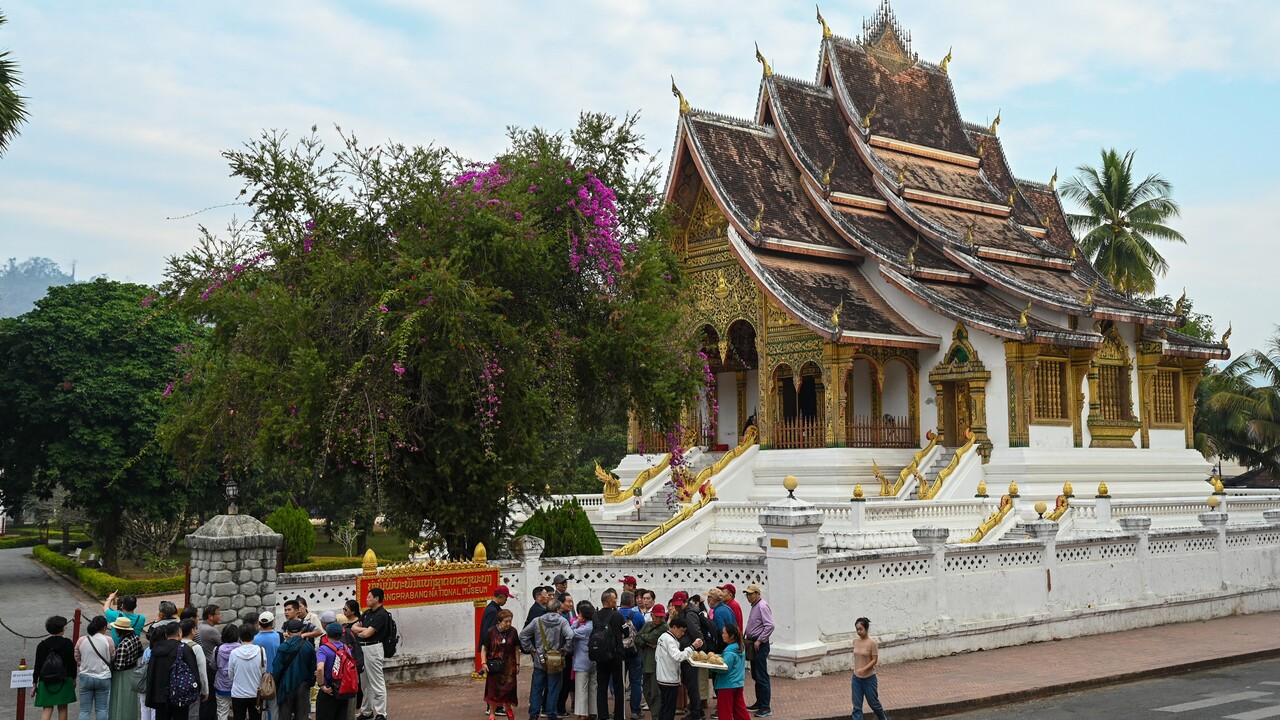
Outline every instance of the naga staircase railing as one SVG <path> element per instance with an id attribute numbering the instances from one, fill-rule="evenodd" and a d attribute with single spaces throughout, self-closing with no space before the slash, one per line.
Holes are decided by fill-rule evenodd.
<path id="1" fill-rule="evenodd" d="M 918 473 L 920 462 L 942 441 L 942 432 L 929 431 L 926 435 L 929 441 L 924 448 L 914 454 L 911 461 L 900 473 L 898 479 L 891 487 L 881 473 L 876 476 L 881 479 L 881 490 L 880 494 L 882 497 L 895 496 L 899 493 L 909 478 Z"/>
<path id="2" fill-rule="evenodd" d="M 965 454 L 972 450 L 978 437 L 966 428 L 965 434 L 967 438 L 966 443 L 959 448 L 948 464 L 938 475 L 932 484 L 927 488 L 921 487 L 917 497 L 922 500 L 929 500 L 934 499 L 942 488 L 944 482 L 958 467 Z"/>

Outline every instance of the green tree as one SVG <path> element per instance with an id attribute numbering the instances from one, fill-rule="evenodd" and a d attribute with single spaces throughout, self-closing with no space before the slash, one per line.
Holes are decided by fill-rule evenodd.
<path id="1" fill-rule="evenodd" d="M 22 84 L 17 63 L 10 59 L 8 50 L 0 50 L 0 157 L 4 154 L 13 138 L 18 134 L 18 127 L 27 120 L 26 98 L 17 92 Z M 0 11 L 0 28 L 7 23 L 6 17 Z"/>
<path id="2" fill-rule="evenodd" d="M 177 380 L 180 352 L 196 339 L 195 327 L 173 315 L 158 315 L 147 307 L 150 290 L 140 285 L 100 280 L 55 288 L 29 314 L 0 321 L 0 484 L 6 498 L 21 498 L 29 492 L 48 498 L 59 485 L 67 491 L 68 502 L 86 513 L 94 539 L 103 549 L 103 564 L 116 571 L 125 512 L 162 518 L 177 516 L 202 489 L 176 474 L 168 456 L 153 442 L 167 387 Z"/>
<path id="3" fill-rule="evenodd" d="M 1186 335 L 1204 340 L 1216 341 L 1219 337 L 1215 332 L 1213 318 L 1208 314 L 1194 312 L 1194 301 L 1186 297 L 1185 292 L 1177 301 L 1168 294 L 1146 298 L 1142 301 L 1153 309 L 1161 312 L 1181 315 L 1185 320 L 1183 325 L 1177 327 L 1176 330 Z"/>
<path id="4" fill-rule="evenodd" d="M 1081 248 L 1095 266 L 1118 290 L 1130 294 L 1150 294 L 1156 290 L 1156 277 L 1167 273 L 1168 264 L 1150 240 L 1155 239 L 1185 243 L 1185 238 L 1164 223 L 1179 216 L 1179 206 L 1171 198 L 1172 184 L 1153 173 L 1138 183 L 1133 173 L 1134 150 L 1129 151 L 1122 157 L 1114 148 L 1101 151 L 1101 166 L 1096 168 L 1081 164 L 1076 170 L 1081 174 L 1065 183 L 1062 194 L 1082 206 L 1084 213 L 1067 215 L 1070 225 L 1080 236 Z"/>
<path id="5" fill-rule="evenodd" d="M 288 502 L 278 508 L 264 521 L 270 528 L 283 536 L 287 564 L 298 564 L 307 562 L 314 547 L 315 539 L 315 530 L 307 510 L 293 506 L 293 502 Z"/>
<path id="6" fill-rule="evenodd" d="M 478 541 L 493 547 L 510 532 L 508 507 L 540 496 L 572 471 L 580 436 L 589 429 L 620 422 L 630 407 L 657 423 L 674 424 L 685 401 L 697 393 L 700 377 L 692 340 L 681 326 L 685 281 L 668 243 L 669 218 L 657 199 L 658 168 L 644 156 L 634 120 L 586 114 L 569 135 L 512 129 L 510 149 L 490 163 L 463 163 L 445 149 L 397 146 L 363 147 L 352 137 L 333 153 L 313 134 L 294 144 L 272 133 L 227 156 L 251 203 L 253 219 L 221 239 L 206 233 L 195 250 L 171 261 L 167 289 L 175 310 L 213 327 L 209 342 L 190 358 L 191 383 L 179 386 L 166 430 L 167 443 L 183 465 L 216 464 L 249 476 L 249 495 L 264 491 L 266 471 L 308 507 L 358 507 L 356 523 L 367 531 L 380 514 L 407 538 L 433 532 L 455 554 L 469 553 Z"/>
<path id="7" fill-rule="evenodd" d="M 530 535 L 545 539 L 544 557 L 557 557 L 596 556 L 603 554 L 602 546 L 586 513 L 577 501 L 572 499 L 565 503 L 548 508 L 538 508 L 516 531 L 515 536 Z"/>
<path id="8" fill-rule="evenodd" d="M 1265 351 L 1252 350 L 1243 354 L 1221 369 L 1208 371 L 1198 390 L 1195 428 L 1197 449 L 1208 457 L 1215 455 L 1238 462 L 1250 468 L 1265 467 L 1273 476 L 1280 476 L 1280 332 L 1276 333 Z"/>

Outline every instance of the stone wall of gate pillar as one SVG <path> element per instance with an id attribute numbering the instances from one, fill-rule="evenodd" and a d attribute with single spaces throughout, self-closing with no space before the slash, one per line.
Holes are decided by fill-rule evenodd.
<path id="1" fill-rule="evenodd" d="M 276 555 L 284 538 L 259 520 L 247 515 L 218 515 L 191 534 L 184 540 L 191 553 L 190 568 L 191 602 L 197 609 L 209 604 L 217 604 L 228 617 L 233 619 L 248 611 L 260 612 L 274 609 L 277 603 L 276 584 Z"/>

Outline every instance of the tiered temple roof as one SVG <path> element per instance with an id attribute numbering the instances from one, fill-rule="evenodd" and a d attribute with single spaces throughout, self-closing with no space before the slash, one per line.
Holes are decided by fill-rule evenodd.
<path id="1" fill-rule="evenodd" d="M 781 308 L 819 334 L 839 342 L 935 347 L 939 344 L 893 310 L 858 267 L 870 257 L 882 278 L 934 312 L 1005 338 L 1076 347 L 1099 347 L 1104 340 L 1095 321 L 1125 321 L 1142 325 L 1145 339 L 1159 339 L 1166 355 L 1226 358 L 1226 346 L 1189 338 L 1173 331 L 1185 319 L 1152 309 L 1113 289 L 1080 253 L 1053 186 L 1016 179 L 997 136 L 999 117 L 988 127 L 963 121 L 946 67 L 919 61 L 886 2 L 856 41 L 832 35 L 824 24 L 817 77 L 813 83 L 774 74 L 761 55 L 764 71 L 754 121 L 691 109 L 684 100 L 667 197 L 690 213 L 695 195 L 686 184 L 700 182 L 728 221 L 731 251 Z"/>

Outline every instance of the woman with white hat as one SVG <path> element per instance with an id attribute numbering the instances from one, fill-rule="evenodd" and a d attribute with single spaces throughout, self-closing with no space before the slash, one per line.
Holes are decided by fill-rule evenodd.
<path id="1" fill-rule="evenodd" d="M 109 706 L 109 716 L 111 720 L 137 720 L 140 706 L 137 694 L 132 691 L 132 673 L 144 653 L 140 638 L 135 634 L 131 618 L 121 613 L 109 626 L 121 639 L 111 660 L 111 692 Z"/>

